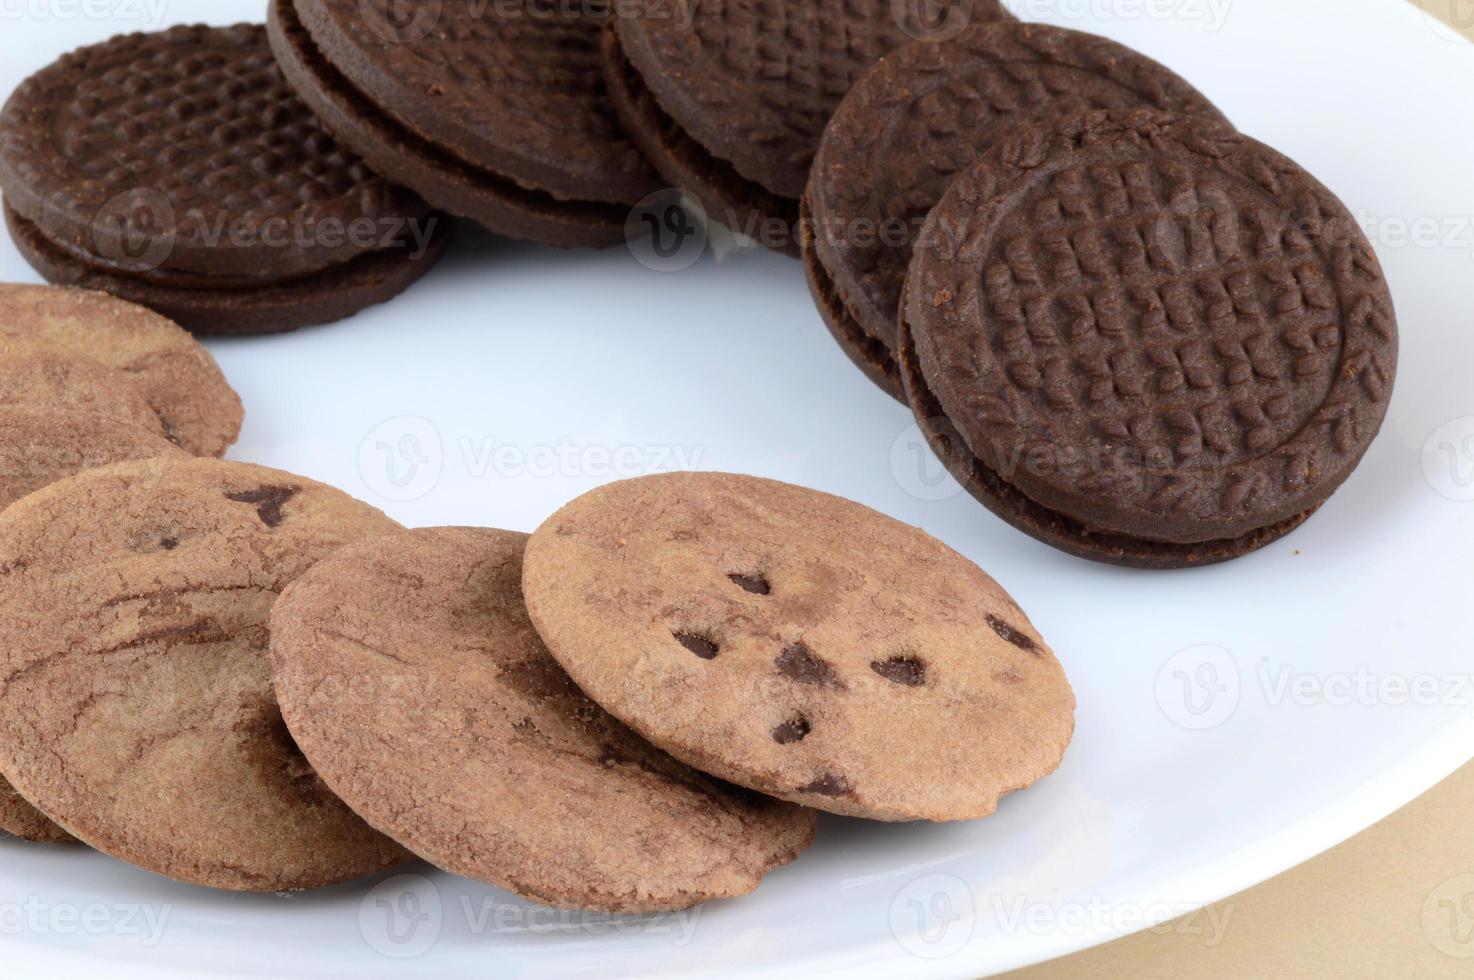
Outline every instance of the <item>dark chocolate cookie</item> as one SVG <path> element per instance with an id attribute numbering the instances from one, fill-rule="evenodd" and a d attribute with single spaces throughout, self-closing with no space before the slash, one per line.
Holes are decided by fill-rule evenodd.
<path id="1" fill-rule="evenodd" d="M 1215 107 L 1186 81 L 1158 62 L 1103 37 L 1037 24 L 991 23 L 973 26 L 946 42 L 910 45 L 884 59 L 861 78 L 839 106 L 821 141 L 804 201 L 808 227 L 805 263 L 820 312 L 842 346 L 863 370 L 898 399 L 904 397 L 894 355 L 900 293 L 914 237 L 953 176 L 1024 121 L 1042 121 L 1085 109 L 1150 108 L 1222 118 Z"/>
<path id="2" fill-rule="evenodd" d="M 280 74 L 261 25 L 240 25 L 232 28 L 178 27 L 159 33 L 126 35 L 73 52 L 23 82 L 0 113 L 0 184 L 19 245 L 45 275 L 66 283 L 114 288 L 130 298 L 164 307 L 178 319 L 199 321 L 216 330 L 286 329 L 347 312 L 396 292 L 432 264 L 437 252 L 428 247 L 437 220 L 421 199 L 384 181 L 322 129 Z M 365 264 L 375 266 L 378 289 L 346 288 L 343 280 Z M 301 303 L 249 305 L 254 293 L 288 289 Z M 341 287 L 341 295 L 330 302 L 323 295 Z"/>
<path id="3" fill-rule="evenodd" d="M 527 616 L 521 585 L 525 535 L 481 528 L 428 528 L 372 539 L 343 549 L 291 585 L 272 610 L 271 628 L 273 676 L 284 716 L 295 739 L 326 783 L 371 824 L 438 866 L 552 905 L 619 913 L 665 912 L 752 891 L 767 871 L 795 858 L 815 835 L 815 813 L 721 783 L 683 765 L 653 747 L 590 701 L 546 651 Z"/>
<path id="4" fill-rule="evenodd" d="M 275 701 L 268 658 L 267 614 L 280 591 L 315 562 L 353 540 L 399 530 L 393 520 L 336 490 L 274 469 L 217 460 L 170 457 L 104 466 L 52 484 L 0 512 L 0 722 L 0 769 L 22 795 L 72 835 L 115 857 L 181 881 L 237 891 L 281 891 L 321 886 L 381 870 L 409 857 L 362 822 L 322 784 L 291 740 Z"/>
<path id="5" fill-rule="evenodd" d="M 470 0 L 364 0 L 273 0 L 269 19 L 272 41 L 285 74 L 329 129 L 362 154 L 380 172 L 415 189 L 436 206 L 477 221 L 494 232 L 560 246 L 604 246 L 622 243 L 628 209 L 660 186 L 659 179 L 624 132 L 605 93 L 597 48 L 605 14 L 594 5 L 557 4 L 539 0 L 481 3 Z"/>
<path id="6" fill-rule="evenodd" d="M 665 179 L 697 196 L 709 216 L 770 247 L 797 256 L 799 252 L 799 203 L 822 132 L 836 106 L 859 76 L 885 54 L 915 39 L 932 40 L 938 27 L 924 17 L 927 6 L 904 1 L 857 4 L 847 0 L 639 0 L 615 18 L 619 43 L 606 45 L 605 76 L 627 126 Z M 945 6 L 941 27 L 962 20 L 978 22 L 1011 18 L 998 0 L 958 0 Z"/>
<path id="7" fill-rule="evenodd" d="M 963 480 L 1001 515 L 1051 543 L 1072 538 L 1074 553 L 1127 564 L 1184 565 L 1235 557 L 1295 527 L 1348 477 L 1381 427 L 1396 370 L 1397 328 L 1391 298 L 1374 252 L 1352 215 L 1333 194 L 1291 160 L 1213 120 L 1139 110 L 1077 114 L 1057 125 L 1030 129 L 1000 144 L 956 179 L 919 233 L 903 302 L 909 340 L 908 397 L 932 437 L 951 426 L 956 439 L 938 439 L 943 457 L 970 452 L 977 477 Z"/>

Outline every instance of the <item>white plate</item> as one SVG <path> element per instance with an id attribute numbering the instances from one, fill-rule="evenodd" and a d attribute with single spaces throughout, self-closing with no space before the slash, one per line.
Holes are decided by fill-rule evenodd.
<path id="1" fill-rule="evenodd" d="M 1061 771 L 984 822 L 944 826 L 884 826 L 829 819 L 815 848 L 749 896 L 666 921 L 609 921 L 541 912 L 500 892 L 417 867 L 406 877 L 293 897 L 240 897 L 176 885 L 85 851 L 0 843 L 0 959 L 8 975 L 256 977 L 729 974 L 966 977 L 1054 957 L 1231 894 L 1325 849 L 1409 800 L 1474 753 L 1469 720 L 1474 524 L 1473 129 L 1466 124 L 1474 49 L 1402 0 L 1018 0 L 1025 13 L 1122 38 L 1184 72 L 1243 128 L 1301 160 L 1368 219 L 1399 305 L 1403 362 L 1389 422 L 1361 469 L 1306 528 L 1262 552 L 1224 567 L 1159 575 L 1072 560 L 1009 529 L 937 475 L 903 409 L 869 386 L 836 349 L 813 310 L 797 263 L 764 254 L 735 254 L 670 275 L 648 271 L 625 253 L 562 253 L 468 236 L 438 270 L 402 299 L 342 324 L 292 336 L 211 343 L 248 407 L 245 433 L 233 456 L 296 470 L 363 496 L 409 524 L 482 523 L 527 530 L 572 496 L 614 477 L 682 465 L 760 473 L 848 495 L 929 530 L 981 563 L 1015 593 L 1060 654 L 1079 694 L 1078 735 Z M 64 50 L 126 30 L 198 15 L 166 0 L 85 0 L 1 5 L 0 85 L 5 91 Z M 212 21 L 259 18 L 260 3 L 214 1 Z M 0 251 L 3 279 L 34 279 L 7 242 Z M 1209 942 L 1217 924 L 1200 915 L 1187 925 Z"/>

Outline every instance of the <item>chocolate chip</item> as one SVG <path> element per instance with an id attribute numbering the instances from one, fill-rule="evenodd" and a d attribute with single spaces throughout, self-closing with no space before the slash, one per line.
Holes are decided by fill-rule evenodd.
<path id="1" fill-rule="evenodd" d="M 255 505 L 259 519 L 268 527 L 278 527 L 284 519 L 282 509 L 285 503 L 297 493 L 299 488 L 288 486 L 267 486 L 225 495 L 232 501 Z"/>
<path id="2" fill-rule="evenodd" d="M 835 797 L 850 794 L 850 787 L 847 781 L 843 776 L 830 773 L 823 773 L 807 785 L 800 788 L 801 792 L 813 793 L 817 795 Z"/>
<path id="3" fill-rule="evenodd" d="M 841 689 L 845 687 L 830 664 L 817 656 L 801 641 L 791 644 L 783 650 L 775 660 L 775 665 L 780 673 L 800 683 Z"/>
<path id="4" fill-rule="evenodd" d="M 770 594 L 772 588 L 766 577 L 759 573 L 746 574 L 742 573 L 733 573 L 728 575 L 729 580 L 750 593 L 766 596 Z"/>
<path id="5" fill-rule="evenodd" d="M 1037 653 L 1037 644 L 1029 637 L 1020 632 L 1001 619 L 992 614 L 987 614 L 986 620 L 996 633 L 1006 641 L 1028 652 Z"/>
<path id="6" fill-rule="evenodd" d="M 803 740 L 811 731 L 810 721 L 803 714 L 796 714 L 773 729 L 772 736 L 775 742 L 786 745 Z"/>
<path id="7" fill-rule="evenodd" d="M 897 655 L 882 661 L 873 661 L 870 666 L 872 670 L 887 680 L 906 686 L 917 687 L 925 684 L 925 665 L 920 659 L 912 655 Z"/>
<path id="8" fill-rule="evenodd" d="M 177 547 L 178 543 L 177 537 L 167 536 L 160 540 L 159 545 L 162 550 L 171 551 Z"/>
<path id="9" fill-rule="evenodd" d="M 696 634 L 676 630 L 672 635 L 684 647 L 699 658 L 709 660 L 715 658 L 719 651 L 719 645 L 707 638 Z"/>

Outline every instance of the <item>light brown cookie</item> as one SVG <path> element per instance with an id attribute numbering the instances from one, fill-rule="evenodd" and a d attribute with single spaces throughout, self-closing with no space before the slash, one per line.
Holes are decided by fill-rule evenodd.
<path id="1" fill-rule="evenodd" d="M 371 824 L 438 867 L 556 906 L 622 913 L 669 911 L 752 891 L 767 871 L 790 861 L 812 841 L 815 813 L 715 781 L 656 750 L 589 700 L 548 654 L 527 617 L 521 594 L 522 554 L 527 535 L 484 529 L 432 527 L 357 543 L 321 563 L 288 588 L 271 613 L 273 679 L 289 729 L 325 782 Z"/>
<path id="2" fill-rule="evenodd" d="M 267 654 L 267 616 L 279 591 L 318 560 L 350 541 L 399 528 L 390 518 L 334 489 L 273 469 L 208 459 L 170 458 L 104 466 L 51 485 L 0 513 L 0 769 L 24 796 L 71 834 L 104 852 L 169 877 L 206 886 L 253 891 L 294 890 L 330 884 L 389 867 L 407 857 L 401 849 L 373 831 L 327 790 L 294 746 L 275 703 Z"/>
<path id="3" fill-rule="evenodd" d="M 196 455 L 219 456 L 235 441 L 242 423 L 242 406 L 210 353 L 179 326 L 148 309 L 102 293 L 51 286 L 0 284 L 0 405 L 93 412 L 150 429 Z"/>
<path id="4" fill-rule="evenodd" d="M 774 481 L 715 472 L 652 476 L 608 485 L 570 503 L 535 532 L 526 551 L 524 585 L 530 616 L 551 652 L 589 696 L 655 744 L 699 769 L 760 791 L 833 812 L 886 820 L 978 818 L 993 813 L 999 798 L 1054 771 L 1072 735 L 1074 698 L 1060 665 L 1026 616 L 998 584 L 974 564 L 923 532 L 848 500 Z"/>
<path id="5" fill-rule="evenodd" d="M 6 782 L 0 778 L 0 837 L 7 834 L 38 843 L 61 843 L 70 842 L 74 839 L 33 807 Z"/>
<path id="6" fill-rule="evenodd" d="M 0 354 L 0 509 L 55 481 L 93 467 L 116 462 L 166 456 L 188 456 L 184 451 L 152 431 L 129 423 L 83 413 L 6 407 L 7 397 L 17 389 L 5 387 L 7 363 Z M 0 831 L 37 841 L 68 840 L 68 836 L 20 797 L 0 777 Z"/>

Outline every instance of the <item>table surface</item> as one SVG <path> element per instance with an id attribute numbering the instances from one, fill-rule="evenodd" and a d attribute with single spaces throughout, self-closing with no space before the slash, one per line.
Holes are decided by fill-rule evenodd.
<path id="1" fill-rule="evenodd" d="M 1254 888 L 1188 916 L 1085 952 L 1007 975 L 1010 980 L 1071 980 L 1082 977 L 1130 977 L 1134 980 L 1200 980 L 1245 977 L 1307 978 L 1474 977 L 1474 835 L 1469 832 L 1467 815 L 1474 810 L 1474 763 L 1468 764 L 1418 800 L 1336 848 Z M 1431 16 L 1440 17 L 1474 40 L 1474 0 L 1411 0 Z M 1470 69 L 1474 81 L 1474 54 L 1471 50 Z"/>

